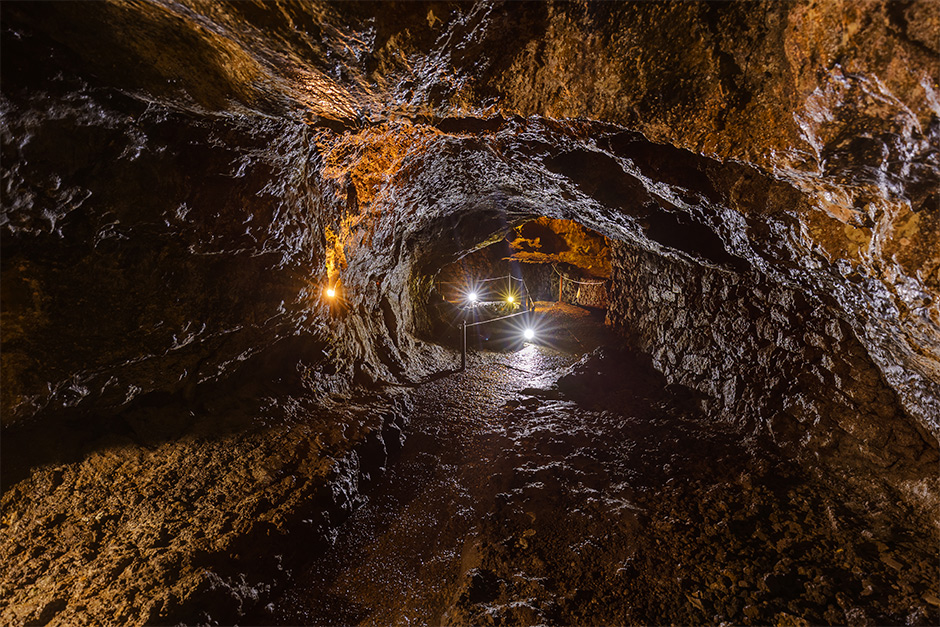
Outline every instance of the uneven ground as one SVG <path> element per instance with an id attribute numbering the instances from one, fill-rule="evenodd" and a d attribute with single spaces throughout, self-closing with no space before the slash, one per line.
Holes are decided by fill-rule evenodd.
<path id="1" fill-rule="evenodd" d="M 245 396 L 205 398 L 199 403 L 178 402 L 156 408 L 141 406 L 109 421 L 107 430 L 89 429 L 89 421 L 61 421 L 53 438 L 42 427 L 4 432 L 2 518 L 0 525 L 0 625 L 94 625 L 235 624 L 281 582 L 300 554 L 317 554 L 327 545 L 338 524 L 359 504 L 360 491 L 384 470 L 388 452 L 400 446 L 401 428 L 407 418 L 402 397 L 362 397 L 328 401 L 299 392 L 253 386 L 245 382 Z"/>
<path id="2" fill-rule="evenodd" d="M 401 591 L 438 591 L 441 601 L 402 600 L 442 620 L 664 621 L 937 623 L 937 537 L 940 526 L 940 18 L 935 0 L 756 0 L 752 2 L 416 2 L 117 0 L 88 3 L 2 1 L 0 11 L 0 416 L 3 490 L 0 521 L 0 624 L 110 624 L 243 623 L 272 601 L 290 571 L 315 562 L 399 446 L 411 394 L 424 409 L 395 481 L 371 496 L 414 488 L 408 506 L 442 507 L 465 526 L 422 540 L 411 570 L 365 557 L 357 573 L 335 574 L 337 606 L 358 582 L 363 620 L 394 621 L 402 592 L 368 588 L 372 571 L 397 574 Z M 607 353 L 621 378 L 562 372 L 590 343 L 548 358 L 537 349 L 480 356 L 472 373 L 420 383 L 454 366 L 454 355 L 432 341 L 435 276 L 518 226 L 540 218 L 574 221 L 610 240 L 609 321 L 664 379 L 630 356 Z M 417 522 L 375 555 L 407 555 Z M 591 246 L 565 261 L 590 270 Z M 397 524 L 409 512 L 392 504 L 386 516 Z M 264 621 L 292 611 L 285 600 Z"/>
<path id="3" fill-rule="evenodd" d="M 553 322 L 552 347 L 532 344 L 511 352 L 474 352 L 466 372 L 444 377 L 417 388 L 411 432 L 399 459 L 372 492 L 367 504 L 353 515 L 326 556 L 314 558 L 290 589 L 255 621 L 273 624 L 364 625 L 411 624 L 693 624 L 728 621 L 737 624 L 936 624 L 939 617 L 937 544 L 923 523 L 895 504 L 863 501 L 779 458 L 771 445 L 721 425 L 706 424 L 688 390 L 669 385 L 636 354 L 606 348 L 586 355 L 601 342 L 614 343 L 599 323 L 571 309 L 556 311 L 547 317 Z"/>

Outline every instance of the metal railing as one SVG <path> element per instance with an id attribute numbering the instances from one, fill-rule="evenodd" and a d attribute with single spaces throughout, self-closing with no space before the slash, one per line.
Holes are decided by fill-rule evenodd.
<path id="1" fill-rule="evenodd" d="M 524 279 L 510 274 L 504 276 L 479 279 L 468 282 L 472 285 L 480 285 L 500 281 L 506 281 L 511 285 L 514 281 L 522 284 L 521 304 L 525 307 L 522 311 L 484 320 L 480 320 L 468 323 L 466 316 L 461 320 L 461 370 L 466 370 L 467 352 L 467 329 L 531 313 L 534 303 Z M 454 304 L 462 304 L 461 310 L 467 312 L 482 307 L 507 304 L 506 297 L 499 300 L 477 301 L 468 302 L 464 299 L 459 301 L 446 301 Z M 434 285 L 443 298 L 443 291 L 439 286 L 446 285 L 460 285 L 466 287 L 469 283 L 447 282 L 438 281 Z"/>
<path id="2" fill-rule="evenodd" d="M 465 318 L 461 323 L 462 337 L 461 352 L 461 370 L 465 370 L 467 357 L 467 328 L 478 326 L 511 318 L 523 315 L 530 314 L 532 310 L 526 308 L 525 310 L 515 313 L 491 319 L 473 322 L 468 324 Z"/>
<path id="3" fill-rule="evenodd" d="M 499 281 L 508 281 L 510 293 L 512 289 L 512 282 L 516 281 L 522 284 L 523 291 L 521 304 L 525 307 L 522 311 L 480 321 L 467 322 L 466 313 L 460 324 L 461 332 L 461 370 L 465 370 L 468 350 L 467 333 L 468 328 L 529 314 L 534 310 L 534 303 L 524 279 L 510 274 L 502 276 L 480 279 L 464 282 L 455 282 L 435 281 L 435 289 L 444 297 L 444 291 L 440 287 L 458 285 L 462 287 L 461 292 L 469 296 L 476 286 Z M 553 264 L 552 268 L 559 277 L 559 302 L 563 302 L 563 287 L 566 282 L 582 286 L 598 287 L 607 284 L 606 280 L 585 281 L 572 278 L 564 274 Z M 474 310 L 479 307 L 507 304 L 508 300 L 504 297 L 499 300 L 469 300 L 465 298 L 454 300 L 443 299 L 451 304 L 460 304 L 463 312 Z"/>
<path id="4" fill-rule="evenodd" d="M 578 286 L 577 294 L 573 302 L 577 301 L 580 305 L 581 291 L 581 286 L 586 286 L 588 289 L 588 293 L 594 292 L 596 293 L 595 289 L 603 289 L 604 298 L 606 301 L 607 284 L 608 280 L 587 280 L 589 281 L 575 279 L 559 271 L 554 263 L 551 268 L 559 276 L 558 293 L 558 302 L 564 302 L 565 284 L 573 284 Z"/>

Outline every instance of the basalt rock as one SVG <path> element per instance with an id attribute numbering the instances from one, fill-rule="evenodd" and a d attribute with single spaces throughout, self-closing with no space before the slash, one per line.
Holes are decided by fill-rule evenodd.
<path id="1" fill-rule="evenodd" d="M 669 381 L 701 392 L 710 414 L 742 425 L 746 431 L 768 433 L 783 450 L 823 472 L 840 476 L 845 483 L 885 482 L 901 493 L 899 499 L 920 504 L 925 514 L 937 523 L 938 501 L 935 481 L 930 469 L 937 467 L 938 457 L 931 435 L 917 423 L 906 419 L 903 406 L 849 326 L 826 305 L 784 285 L 773 283 L 758 275 L 730 273 L 667 259 L 618 244 L 614 252 L 614 292 L 607 315 L 618 328 L 625 329 L 633 345 L 650 354 L 654 365 Z"/>
<path id="2" fill-rule="evenodd" d="M 882 478 L 912 505 L 937 512 L 935 462 L 940 425 L 940 85 L 940 20 L 931 2 L 598 3 L 230 3 L 155 0 L 150 2 L 4 3 L 2 11 L 2 361 L 5 512 L 25 526 L 13 556 L 28 555 L 32 541 L 81 524 L 71 505 L 99 463 L 90 450 L 49 450 L 42 438 L 77 431 L 126 438 L 127 425 L 170 422 L 173 442 L 226 425 L 224 415 L 198 415 L 211 399 L 293 395 L 320 400 L 366 388 L 410 383 L 450 365 L 453 356 L 427 339 L 433 325 L 426 307 L 437 270 L 538 217 L 574 220 L 614 242 L 612 317 L 669 378 L 699 391 L 713 416 L 769 432 L 793 456 L 852 476 Z M 43 600 L 3 615 L 47 619 L 85 603 L 91 593 L 51 576 L 31 582 Z M 32 517 L 31 491 L 62 467 L 47 517 Z M 238 439 L 216 437 L 213 467 L 224 478 Z M 145 437 L 137 434 L 111 448 L 150 459 Z M 176 473 L 186 455 L 151 462 Z M 128 492 L 141 493 L 151 481 L 128 479 Z M 12 467 L 6 442 L 24 442 Z M 324 297 L 327 284 L 339 289 L 338 300 Z M 98 544 L 119 532 L 104 526 Z"/>
<path id="3" fill-rule="evenodd" d="M 909 409 L 935 432 L 938 326 L 936 267 L 938 135 L 936 20 L 927 3 L 715 5 L 711 3 L 579 4 L 476 4 L 226 6 L 156 3 L 103 3 L 86 11 L 70 5 L 12 5 L 5 13 L 5 219 L 11 283 L 18 283 L 7 312 L 37 320 L 48 314 L 49 290 L 16 260 L 19 242 L 60 236 L 68 213 L 92 223 L 67 241 L 98 242 L 126 237 L 153 254 L 159 247 L 121 233 L 142 221 L 151 231 L 170 231 L 167 246 L 182 246 L 178 231 L 206 245 L 162 252 L 173 259 L 244 251 L 303 314 L 310 305 L 297 295 L 309 286 L 277 284 L 283 271 L 321 278 L 325 254 L 351 246 L 391 253 L 361 267 L 342 260 L 357 289 L 410 259 L 400 256 L 443 234 L 449 237 L 420 269 L 462 254 L 503 225 L 542 214 L 574 218 L 610 237 L 639 240 L 649 248 L 677 249 L 714 263 L 747 265 L 835 300 Z M 6 416 L 20 416 L 45 403 L 36 389 L 47 382 L 80 397 L 86 387 L 72 362 L 30 384 L 27 351 L 10 351 Z M 89 272 L 73 257 L 40 263 Z M 171 331 L 146 353 L 172 347 L 175 328 Z M 10 340 L 28 342 L 40 332 L 29 327 Z M 348 125 L 342 134 L 331 124 L 307 127 L 320 119 Z M 374 301 L 375 294 L 356 289 L 350 298 Z M 198 223 L 194 230 L 179 226 L 179 213 Z M 395 229 L 405 218 L 424 228 Z M 91 301 L 114 300 L 84 288 Z M 384 294 L 397 290 L 389 281 L 379 286 Z M 77 311 L 76 295 L 61 298 Z M 146 294 L 171 281 L 163 276 Z M 93 368 L 112 364 L 85 358 Z M 162 193 L 145 193 L 151 180 Z M 230 323 L 207 333 L 231 331 Z"/>
<path id="4" fill-rule="evenodd" d="M 361 399 L 339 407 L 319 404 L 314 398 L 281 394 L 248 402 L 217 399 L 198 410 L 166 406 L 125 413 L 118 431 L 90 437 L 87 428 L 58 429 L 56 437 L 69 437 L 80 462 L 56 457 L 4 492 L 0 615 L 6 624 L 96 624 L 103 620 L 129 624 L 235 624 L 246 613 L 258 611 L 308 552 L 320 550 L 331 542 L 337 528 L 364 499 L 364 493 L 400 447 L 408 414 L 403 398 Z M 37 440 L 13 436 L 12 445 L 36 446 Z"/>
<path id="5" fill-rule="evenodd" d="M 606 239 L 578 224 L 567 220 L 555 220 L 548 218 L 541 218 L 519 226 L 508 237 L 512 251 L 512 259 L 527 263 L 555 264 L 562 263 L 571 265 L 595 277 L 610 278 L 610 257 L 609 244 Z"/>

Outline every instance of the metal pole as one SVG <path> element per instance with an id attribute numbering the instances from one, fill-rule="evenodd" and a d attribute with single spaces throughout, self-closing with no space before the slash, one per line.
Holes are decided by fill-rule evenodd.
<path id="1" fill-rule="evenodd" d="M 467 352 L 467 331 L 466 320 L 463 320 L 461 324 L 462 334 L 462 342 L 461 365 L 461 371 L 465 370 L 466 366 Z"/>

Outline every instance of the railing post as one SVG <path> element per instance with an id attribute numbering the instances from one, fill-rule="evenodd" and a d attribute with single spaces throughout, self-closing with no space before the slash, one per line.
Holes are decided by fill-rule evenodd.
<path id="1" fill-rule="evenodd" d="M 461 324 L 462 336 L 461 366 L 461 371 L 465 370 L 466 366 L 467 354 L 467 330 L 466 320 L 463 320 Z"/>

